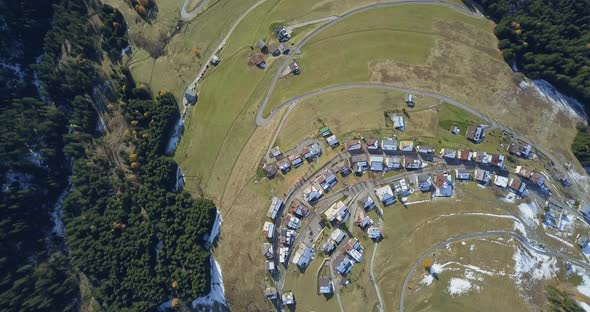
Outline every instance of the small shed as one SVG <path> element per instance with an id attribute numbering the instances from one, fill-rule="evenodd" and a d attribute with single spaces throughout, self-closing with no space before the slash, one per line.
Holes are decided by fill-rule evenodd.
<path id="1" fill-rule="evenodd" d="M 295 75 L 299 75 L 301 73 L 300 69 L 298 65 L 298 64 L 294 61 L 289 64 L 289 66 L 290 72 L 294 74 Z"/>
<path id="2" fill-rule="evenodd" d="M 401 131 L 405 131 L 406 126 L 402 115 L 398 114 L 394 114 L 390 115 L 390 118 L 393 123 L 393 127 Z"/>
<path id="3" fill-rule="evenodd" d="M 210 61 L 210 62 L 213 66 L 217 66 L 220 62 L 221 61 L 219 57 L 217 55 L 213 55 Z"/>
<path id="4" fill-rule="evenodd" d="M 323 278 L 319 278 L 318 283 L 319 293 L 322 294 L 327 295 L 332 293 L 332 283 L 330 279 L 325 277 L 321 277 Z"/>
<path id="5" fill-rule="evenodd" d="M 280 56 L 281 55 L 281 51 L 279 49 L 277 45 L 269 45 L 268 48 L 269 53 L 273 56 L 276 57 Z"/>
<path id="6" fill-rule="evenodd" d="M 292 291 L 291 293 L 290 291 L 282 294 L 282 298 L 283 304 L 287 305 L 291 305 L 295 304 L 295 298 Z"/>
<path id="7" fill-rule="evenodd" d="M 268 47 L 264 40 L 259 40 L 256 44 L 256 45 L 260 50 L 262 53 L 267 54 L 268 52 Z"/>
<path id="8" fill-rule="evenodd" d="M 266 57 L 264 54 L 260 53 L 258 53 L 250 58 L 249 63 L 249 65 L 255 66 L 261 69 L 265 69 L 266 67 L 266 63 L 265 61 Z"/>
<path id="9" fill-rule="evenodd" d="M 415 106 L 414 97 L 415 99 L 414 95 L 410 94 L 406 94 L 405 99 L 405 101 L 408 106 L 408 107 L 413 108 Z"/>
<path id="10" fill-rule="evenodd" d="M 290 49 L 288 45 L 284 43 L 280 43 L 278 47 L 279 51 L 284 55 L 288 55 L 290 53 Z"/>
<path id="11" fill-rule="evenodd" d="M 271 179 L 275 177 L 277 172 L 277 167 L 273 164 L 267 164 L 263 165 L 262 169 L 264 173 L 268 179 Z"/>

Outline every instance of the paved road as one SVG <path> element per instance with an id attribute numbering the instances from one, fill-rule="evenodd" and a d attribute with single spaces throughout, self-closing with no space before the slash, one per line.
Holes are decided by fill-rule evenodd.
<path id="1" fill-rule="evenodd" d="M 370 268 L 370 272 L 371 280 L 374 286 L 378 299 L 379 302 L 378 309 L 379 312 L 383 312 L 384 311 L 383 306 L 384 308 L 383 300 L 381 296 L 380 289 L 374 275 L 374 264 L 375 256 L 377 252 L 377 249 L 379 245 L 379 242 L 375 242 L 374 247 L 373 253 L 371 259 Z M 381 226 L 382 223 L 380 219 L 379 224 L 379 228 L 383 228 Z"/>
<path id="2" fill-rule="evenodd" d="M 290 34 L 294 29 L 314 24 L 321 23 L 334 20 L 338 18 L 337 16 L 328 16 L 330 17 L 326 17 L 307 21 L 287 26 L 286 29 Z"/>
<path id="3" fill-rule="evenodd" d="M 211 60 L 214 55 L 225 46 L 229 38 L 234 31 L 244 18 L 251 12 L 259 6 L 268 0 L 261 0 L 256 3 L 247 10 L 241 15 L 239 17 L 234 23 L 226 35 L 219 44 L 213 51 L 213 52 L 202 66 L 195 78 L 187 88 L 186 90 L 196 90 L 199 81 L 209 66 Z M 183 95 L 183 100 L 184 106 L 188 104 L 186 100 Z M 202 0 L 201 2 L 206 1 L 208 0 Z M 186 0 L 184 1 L 190 1 Z"/>
<path id="4" fill-rule="evenodd" d="M 199 2 L 192 11 L 188 12 L 187 13 L 187 8 L 191 0 L 185 0 L 182 7 L 180 12 L 181 20 L 184 21 L 189 21 L 195 18 L 209 1 L 210 0 L 203 0 L 199 1 Z"/>
<path id="5" fill-rule="evenodd" d="M 532 252 L 547 256 L 561 259 L 567 261 L 585 269 L 590 271 L 590 264 L 581 261 L 563 254 L 541 249 L 531 246 L 525 237 L 517 233 L 508 231 L 489 231 L 487 232 L 480 232 L 464 234 L 462 235 L 449 238 L 426 251 L 413 265 L 406 277 L 402 286 L 402 289 L 400 297 L 400 312 L 404 311 L 406 291 L 410 280 L 417 268 L 423 260 L 440 249 L 446 248 L 446 245 L 458 241 L 469 239 L 503 236 L 509 236 L 518 240 L 521 245 L 531 252 Z"/>
<path id="6" fill-rule="evenodd" d="M 284 70 L 292 60 L 294 55 L 310 40 L 315 36 L 343 19 L 369 10 L 395 6 L 412 5 L 439 5 L 449 7 L 457 10 L 467 15 L 477 17 L 481 17 L 481 15 L 477 12 L 472 11 L 460 5 L 442 0 L 441 1 L 431 0 L 411 0 L 407 1 L 398 1 L 367 5 L 348 12 L 340 16 L 328 23 L 313 31 L 309 34 L 290 51 L 292 51 L 283 61 L 278 69 L 269 86 L 262 101 L 256 117 L 256 121 L 258 125 L 265 125 L 263 116 L 265 108 L 275 87 L 278 80 Z"/>
<path id="7" fill-rule="evenodd" d="M 444 95 L 433 92 L 425 91 L 392 85 L 377 83 L 346 83 L 327 87 L 312 91 L 302 95 L 294 97 L 284 102 L 272 111 L 267 118 L 262 117 L 264 108 L 262 106 L 259 110 L 256 117 L 256 121 L 259 126 L 267 125 L 275 116 L 279 112 L 286 106 L 290 106 L 291 111 L 298 103 L 305 99 L 326 93 L 335 91 L 359 88 L 382 89 L 415 94 L 435 98 L 466 111 L 482 119 L 492 127 L 497 128 L 512 134 L 516 138 L 530 145 L 546 157 L 556 166 L 564 162 L 564 160 L 555 156 L 548 150 L 523 136 L 523 135 L 502 124 L 496 120 L 484 114 L 470 106 L 457 101 Z M 564 204 L 559 205 L 563 207 L 580 218 L 584 218 L 581 213 Z"/>

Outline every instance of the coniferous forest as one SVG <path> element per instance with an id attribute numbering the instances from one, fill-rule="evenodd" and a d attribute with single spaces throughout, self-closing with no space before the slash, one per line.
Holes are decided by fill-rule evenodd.
<path id="1" fill-rule="evenodd" d="M 177 102 L 172 95 L 162 90 L 157 98 L 152 98 L 149 86 L 135 83 L 129 72 L 120 64 L 121 50 L 127 46 L 126 24 L 120 12 L 97 2 L 71 0 L 5 1 L 0 4 L 6 26 L 2 28 L 0 58 L 12 67 L 0 67 L 0 187 L 0 272 L 0 311 L 74 311 L 80 309 L 82 288 L 89 289 L 99 308 L 110 311 L 149 311 L 173 297 L 186 304 L 210 290 L 210 253 L 202 238 L 210 229 L 216 213 L 214 203 L 204 198 L 193 199 L 189 193 L 175 191 L 177 165 L 173 159 L 164 155 L 164 146 L 179 115 Z M 65 226 L 65 236 L 54 222 L 54 206 L 65 189 L 61 220 Z M 100 23 L 88 19 L 91 14 L 100 17 Z M 106 129 L 98 125 L 105 121 Z"/>
<path id="2" fill-rule="evenodd" d="M 563 93 L 577 99 L 585 105 L 586 112 L 590 113 L 590 0 L 480 0 L 476 3 L 483 5 L 486 14 L 497 22 L 495 33 L 500 41 L 499 46 L 505 59 L 510 65 L 514 65 L 531 79 L 543 79 L 552 84 Z M 572 147 L 574 152 L 584 167 L 590 167 L 590 144 L 590 135 L 585 127 L 580 127 L 580 131 Z"/>

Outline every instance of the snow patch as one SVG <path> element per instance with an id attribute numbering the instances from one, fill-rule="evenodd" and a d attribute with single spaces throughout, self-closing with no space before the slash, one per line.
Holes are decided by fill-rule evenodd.
<path id="1" fill-rule="evenodd" d="M 554 105 L 557 109 L 566 113 L 572 117 L 577 118 L 588 119 L 584 111 L 584 107 L 581 102 L 573 98 L 560 93 L 557 89 L 548 82 L 544 80 L 534 80 L 530 83 L 521 82 L 520 86 L 527 88 L 532 87 L 536 91 L 539 98 L 541 98 Z"/>
<path id="2" fill-rule="evenodd" d="M 425 274 L 423 278 L 420 283 L 423 285 L 427 286 L 431 285 L 434 280 L 434 277 L 430 274 Z"/>
<path id="3" fill-rule="evenodd" d="M 530 203 L 522 203 L 518 205 L 520 215 L 525 223 L 529 226 L 535 228 L 533 227 L 537 227 L 540 223 L 537 217 L 538 211 L 538 207 L 536 203 L 532 202 Z"/>
<path id="4" fill-rule="evenodd" d="M 526 280 L 525 275 L 530 277 L 530 279 L 534 280 L 549 279 L 554 277 L 559 270 L 557 263 L 557 259 L 547 256 L 534 253 L 529 253 L 521 248 L 517 248 L 517 251 L 513 254 L 513 259 L 515 263 L 514 268 L 515 272 L 514 276 L 516 285 L 522 285 Z"/>
<path id="5" fill-rule="evenodd" d="M 587 312 L 590 312 L 590 305 L 586 303 L 581 301 L 577 301 L 578 305 Z"/>
<path id="6" fill-rule="evenodd" d="M 71 181 L 69 177 L 66 187 L 59 196 L 55 204 L 51 213 L 54 225 L 52 229 L 52 234 L 56 235 L 60 237 L 64 237 L 65 230 L 64 229 L 64 224 L 61 217 L 62 217 L 63 203 L 66 197 L 70 194 L 71 190 Z"/>
<path id="7" fill-rule="evenodd" d="M 183 116 L 179 118 L 174 127 L 171 135 L 169 139 L 166 147 L 165 152 L 168 156 L 174 153 L 178 144 L 184 128 L 184 113 Z"/>
<path id="8" fill-rule="evenodd" d="M 454 296 L 464 294 L 468 292 L 472 289 L 472 283 L 469 281 L 465 279 L 457 278 L 451 278 L 449 285 L 447 289 L 450 295 Z"/>
<path id="9" fill-rule="evenodd" d="M 185 183 L 185 180 L 184 175 L 180 167 L 181 166 L 177 166 L 176 180 L 175 187 L 175 192 L 179 192 L 182 190 Z"/>
<path id="10" fill-rule="evenodd" d="M 526 230 L 523 224 L 519 222 L 515 221 L 514 222 L 513 229 L 516 231 L 520 232 L 522 234 L 526 237 Z"/>
<path id="11" fill-rule="evenodd" d="M 216 213 L 216 217 L 211 231 L 209 234 L 205 235 L 204 239 L 208 245 L 210 247 L 218 236 L 220 232 L 221 225 L 223 221 L 219 210 L 217 210 Z"/>
<path id="12" fill-rule="evenodd" d="M 192 303 L 193 308 L 195 309 L 199 308 L 201 310 L 208 308 L 211 312 L 216 304 L 226 305 L 225 292 L 221 270 L 220 266 L 213 256 L 210 257 L 211 265 L 211 289 L 210 293 L 206 296 L 195 299 Z"/>

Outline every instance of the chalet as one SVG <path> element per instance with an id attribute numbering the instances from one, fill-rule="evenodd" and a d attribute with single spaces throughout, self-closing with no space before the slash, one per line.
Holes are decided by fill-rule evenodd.
<path id="1" fill-rule="evenodd" d="M 342 166 L 339 171 L 342 176 L 347 176 L 352 172 L 350 168 L 346 166 Z"/>
<path id="2" fill-rule="evenodd" d="M 471 175 L 470 171 L 464 170 L 460 170 L 456 169 L 455 171 L 456 175 L 456 180 L 463 180 L 463 181 L 467 180 L 471 180 Z"/>
<path id="3" fill-rule="evenodd" d="M 339 142 L 334 134 L 330 136 L 329 135 L 326 139 L 327 142 L 330 147 L 335 148 L 335 147 L 339 146 Z"/>
<path id="4" fill-rule="evenodd" d="M 422 168 L 422 162 L 418 157 L 410 155 L 408 155 L 403 158 L 403 165 L 406 170 L 414 170 Z"/>
<path id="5" fill-rule="evenodd" d="M 301 73 L 300 69 L 298 65 L 295 61 L 292 61 L 288 66 L 289 72 L 294 74 L 295 75 L 299 75 Z"/>
<path id="6" fill-rule="evenodd" d="M 294 230 L 285 228 L 281 228 L 280 235 L 280 243 L 285 246 L 291 246 L 295 238 L 296 234 L 296 233 Z"/>
<path id="7" fill-rule="evenodd" d="M 392 204 L 395 203 L 396 199 L 390 186 L 391 185 L 385 185 L 385 186 L 375 189 L 375 192 L 377 196 L 382 203 L 383 205 L 387 206 Z"/>
<path id="8" fill-rule="evenodd" d="M 587 236 L 582 236 L 578 241 L 578 245 L 579 245 L 582 251 L 586 257 L 590 256 L 590 238 Z"/>
<path id="9" fill-rule="evenodd" d="M 371 155 L 370 158 L 370 170 L 374 172 L 379 172 L 383 171 L 384 167 L 384 157 L 381 155 Z"/>
<path id="10" fill-rule="evenodd" d="M 351 248 L 345 251 L 353 260 L 358 263 L 362 262 L 363 258 L 363 254 L 355 249 Z"/>
<path id="11" fill-rule="evenodd" d="M 393 189 L 397 196 L 402 196 L 402 197 L 410 195 L 411 193 L 407 180 L 403 177 L 402 179 L 392 182 Z"/>
<path id="12" fill-rule="evenodd" d="M 367 139 L 366 142 L 366 147 L 368 152 L 371 153 L 375 154 L 376 153 L 380 153 L 380 151 L 379 140 L 373 139 Z"/>
<path id="13" fill-rule="evenodd" d="M 290 35 L 285 27 L 281 25 L 280 25 L 276 27 L 275 26 L 274 33 L 278 41 L 282 43 L 286 42 L 291 39 Z"/>
<path id="14" fill-rule="evenodd" d="M 428 192 L 432 191 L 432 178 L 430 175 L 426 174 L 420 174 L 422 175 L 418 175 L 418 187 L 421 192 Z"/>
<path id="15" fill-rule="evenodd" d="M 443 174 L 445 175 L 437 175 L 435 176 L 435 180 L 434 187 L 435 185 L 435 190 L 433 194 L 434 197 L 451 197 L 453 194 L 453 185 L 451 176 L 447 174 Z"/>
<path id="16" fill-rule="evenodd" d="M 302 149 L 302 156 L 308 161 L 310 161 L 320 156 L 321 154 L 321 149 L 318 143 L 314 143 Z"/>
<path id="17" fill-rule="evenodd" d="M 414 149 L 414 145 L 413 141 L 406 140 L 408 141 L 400 141 L 399 144 L 400 144 L 399 149 L 402 151 L 413 151 Z"/>
<path id="18" fill-rule="evenodd" d="M 275 219 L 283 204 L 282 200 L 276 197 L 273 197 L 269 208 L 266 216 L 273 220 Z"/>
<path id="19" fill-rule="evenodd" d="M 398 114 L 394 114 L 390 115 L 390 117 L 391 120 L 394 128 L 400 131 L 405 131 L 406 126 L 402 115 Z"/>
<path id="20" fill-rule="evenodd" d="M 322 189 L 321 189 L 317 187 L 313 184 L 310 184 L 305 188 L 302 190 L 304 198 L 310 203 L 314 203 L 322 197 L 323 193 Z"/>
<path id="21" fill-rule="evenodd" d="M 540 187 L 544 187 L 545 178 L 542 174 L 538 173 L 533 173 L 530 178 L 530 181 L 534 184 Z"/>
<path id="22" fill-rule="evenodd" d="M 332 294 L 333 289 L 332 282 L 329 278 L 324 277 L 320 277 L 318 281 L 318 292 L 321 294 L 327 295 Z"/>
<path id="23" fill-rule="evenodd" d="M 290 155 L 288 158 L 291 164 L 294 168 L 297 168 L 303 165 L 304 163 L 302 159 L 299 155 Z"/>
<path id="24" fill-rule="evenodd" d="M 343 247 L 344 250 L 347 251 L 354 249 L 355 250 L 362 254 L 363 252 L 364 254 L 364 248 L 361 244 L 356 238 L 352 237 L 347 242 Z"/>
<path id="25" fill-rule="evenodd" d="M 487 185 L 490 181 L 490 172 L 479 168 L 474 171 L 474 177 L 476 181 L 483 185 Z"/>
<path id="26" fill-rule="evenodd" d="M 381 140 L 381 148 L 382 150 L 385 154 L 389 154 L 397 150 L 398 148 L 398 141 L 395 139 L 389 138 L 385 138 Z"/>
<path id="27" fill-rule="evenodd" d="M 268 259 L 272 259 L 274 258 L 274 254 L 273 245 L 270 243 L 264 243 L 263 246 L 263 255 Z"/>
<path id="28" fill-rule="evenodd" d="M 502 155 L 494 154 L 491 155 L 490 163 L 493 167 L 494 166 L 501 168 L 504 168 L 504 161 L 505 157 Z"/>
<path id="29" fill-rule="evenodd" d="M 461 161 L 470 161 L 472 158 L 472 152 L 468 150 L 457 151 L 457 159 Z"/>
<path id="30" fill-rule="evenodd" d="M 549 206 L 549 209 L 546 209 L 544 216 L 543 221 L 544 224 L 557 230 L 560 230 L 560 219 L 561 219 L 563 215 L 561 210 L 554 206 Z"/>
<path id="31" fill-rule="evenodd" d="M 272 239 L 272 238 L 274 234 L 275 227 L 273 223 L 269 222 L 265 222 L 263 226 L 263 236 L 268 239 Z"/>
<path id="32" fill-rule="evenodd" d="M 193 89 L 187 89 L 184 94 L 184 97 L 188 104 L 191 105 L 196 103 L 198 99 L 198 97 L 195 90 Z"/>
<path id="33" fill-rule="evenodd" d="M 388 171 L 393 170 L 397 170 L 402 168 L 402 160 L 400 156 L 386 156 L 385 159 L 385 170 Z"/>
<path id="34" fill-rule="evenodd" d="M 328 127 L 323 127 L 319 129 L 319 131 L 322 136 L 322 137 L 326 138 L 332 135 L 332 133 Z"/>
<path id="35" fill-rule="evenodd" d="M 456 135 L 460 134 L 460 130 L 457 126 L 453 126 L 451 130 L 451 132 L 455 135 Z"/>
<path id="36" fill-rule="evenodd" d="M 421 154 L 434 154 L 435 151 L 433 147 L 429 146 L 417 146 L 416 149 L 417 152 Z"/>
<path id="37" fill-rule="evenodd" d="M 520 176 L 526 179 L 530 179 L 533 174 L 533 170 L 527 167 L 523 166 L 517 166 L 515 170 L 515 173 Z"/>
<path id="38" fill-rule="evenodd" d="M 276 57 L 280 56 L 281 55 L 281 51 L 279 50 L 278 45 L 269 45 L 268 48 L 269 53 L 273 56 Z"/>
<path id="39" fill-rule="evenodd" d="M 315 183 L 316 183 L 326 192 L 330 191 L 337 183 L 338 181 L 335 174 L 331 171 L 327 169 L 324 173 L 316 178 Z"/>
<path id="40" fill-rule="evenodd" d="M 526 184 L 522 182 L 520 178 L 516 177 L 510 179 L 508 183 L 509 187 L 509 189 L 519 196 L 524 197 L 528 194 L 526 188 Z"/>
<path id="41" fill-rule="evenodd" d="M 295 300 L 294 296 L 292 292 L 286 292 L 282 294 L 282 298 L 281 298 L 284 305 L 293 305 L 295 304 Z"/>
<path id="42" fill-rule="evenodd" d="M 256 44 L 256 45 L 260 50 L 262 53 L 267 54 L 268 52 L 268 47 L 264 40 L 259 40 Z"/>
<path id="43" fill-rule="evenodd" d="M 504 188 L 508 187 L 509 183 L 509 178 L 504 176 L 496 175 L 495 174 L 494 180 L 494 184 L 499 187 Z"/>
<path id="44" fill-rule="evenodd" d="M 375 206 L 374 200 L 373 200 L 371 196 L 368 196 L 366 200 L 365 200 L 363 204 L 363 208 L 367 211 L 368 211 L 372 210 Z"/>
<path id="45" fill-rule="evenodd" d="M 508 148 L 508 152 L 513 155 L 523 158 L 530 158 L 533 156 L 532 149 L 531 145 L 519 142 L 517 143 L 514 142 L 510 144 Z"/>
<path id="46" fill-rule="evenodd" d="M 446 159 L 451 160 L 457 159 L 457 152 L 458 151 L 454 150 L 443 148 L 440 152 L 440 156 Z"/>
<path id="47" fill-rule="evenodd" d="M 362 153 L 363 152 L 361 140 L 350 140 L 345 143 L 345 145 L 346 149 L 349 153 L 354 154 Z"/>
<path id="48" fill-rule="evenodd" d="M 282 157 L 282 153 L 279 147 L 280 146 L 274 146 L 270 151 L 270 155 L 275 158 L 278 159 Z"/>
<path id="49" fill-rule="evenodd" d="M 291 214 L 288 214 L 285 219 L 284 222 L 289 229 L 296 230 L 300 228 L 301 224 L 301 220 L 295 216 Z"/>
<path id="50" fill-rule="evenodd" d="M 344 238 L 345 236 L 344 232 L 343 231 L 339 229 L 335 229 L 330 235 L 330 239 L 334 241 L 336 244 L 340 244 Z"/>
<path id="51" fill-rule="evenodd" d="M 274 261 L 266 260 L 265 262 L 265 266 L 266 270 L 270 271 L 272 273 L 275 269 L 275 263 Z"/>
<path id="52" fill-rule="evenodd" d="M 278 47 L 279 50 L 281 54 L 286 55 L 288 55 L 290 53 L 290 49 L 288 45 L 284 43 L 280 43 Z"/>
<path id="53" fill-rule="evenodd" d="M 338 201 L 330 206 L 324 213 L 324 217 L 325 216 L 327 221 L 332 222 L 336 220 L 338 222 L 342 223 L 346 221 L 350 217 L 350 213 L 347 206 L 341 201 Z"/>
<path id="54" fill-rule="evenodd" d="M 483 142 L 485 135 L 485 129 L 483 125 L 478 125 L 480 126 L 471 126 L 467 128 L 466 137 L 470 140 L 475 143 L 479 143 Z"/>
<path id="55" fill-rule="evenodd" d="M 472 157 L 473 160 L 478 164 L 485 165 L 489 163 L 488 156 L 491 156 L 484 152 L 473 152 Z"/>
<path id="56" fill-rule="evenodd" d="M 310 263 L 313 258 L 314 249 L 307 246 L 303 243 L 300 243 L 291 260 L 292 263 L 297 265 L 300 269 L 305 269 Z"/>
<path id="57" fill-rule="evenodd" d="M 358 215 L 355 221 L 355 225 L 359 226 L 361 229 L 365 229 L 368 227 L 373 225 L 374 223 L 374 221 L 368 216 L 363 213 L 362 213 Z"/>
<path id="58" fill-rule="evenodd" d="M 279 161 L 278 160 L 277 165 L 279 170 L 284 174 L 288 173 L 289 172 L 291 168 L 290 163 L 288 159 L 283 159 Z"/>
<path id="59" fill-rule="evenodd" d="M 563 186 L 567 187 L 571 187 L 572 185 L 568 178 L 569 177 L 565 174 L 560 174 L 557 178 L 558 182 L 559 180 Z"/>
<path id="60" fill-rule="evenodd" d="M 414 97 L 415 99 L 414 95 L 410 94 L 406 94 L 405 97 L 405 101 L 408 107 L 412 108 L 415 106 Z"/>
<path id="61" fill-rule="evenodd" d="M 328 238 L 324 244 L 323 244 L 321 248 L 324 253 L 328 255 L 331 255 L 336 248 L 336 244 L 333 240 L 329 239 Z"/>
<path id="62" fill-rule="evenodd" d="M 349 158 L 349 162 L 351 167 L 352 167 L 353 172 L 358 175 L 362 175 L 369 167 L 368 158 L 366 154 L 363 154 L 359 155 L 355 155 Z"/>
<path id="63" fill-rule="evenodd" d="M 339 272 L 341 275 L 345 276 L 351 271 L 354 264 L 354 260 L 350 259 L 344 252 L 336 257 L 332 263 L 335 270 Z"/>
<path id="64" fill-rule="evenodd" d="M 262 169 L 264 173 L 268 179 L 271 179 L 275 177 L 277 172 L 277 167 L 273 164 L 264 164 L 262 168 Z"/>
<path id="65" fill-rule="evenodd" d="M 290 211 L 295 215 L 299 217 L 304 218 L 308 216 L 310 212 L 309 208 L 301 203 L 299 200 L 295 199 L 296 200 L 293 200 L 290 206 Z"/>
<path id="66" fill-rule="evenodd" d="M 279 250 L 279 262 L 282 263 L 286 263 L 286 262 L 288 259 L 289 252 L 289 248 L 287 247 L 280 247 Z"/>
<path id="67" fill-rule="evenodd" d="M 217 55 L 213 55 L 211 58 L 210 63 L 211 65 L 215 66 L 219 65 L 221 60 L 220 59 Z"/>
<path id="68" fill-rule="evenodd" d="M 367 230 L 368 237 L 371 239 L 376 240 L 380 240 L 382 237 L 381 229 L 377 227 L 369 227 Z"/>
<path id="69" fill-rule="evenodd" d="M 269 300 L 274 300 L 278 299 L 278 294 L 276 288 L 272 287 L 267 287 L 264 292 L 265 298 Z"/>

